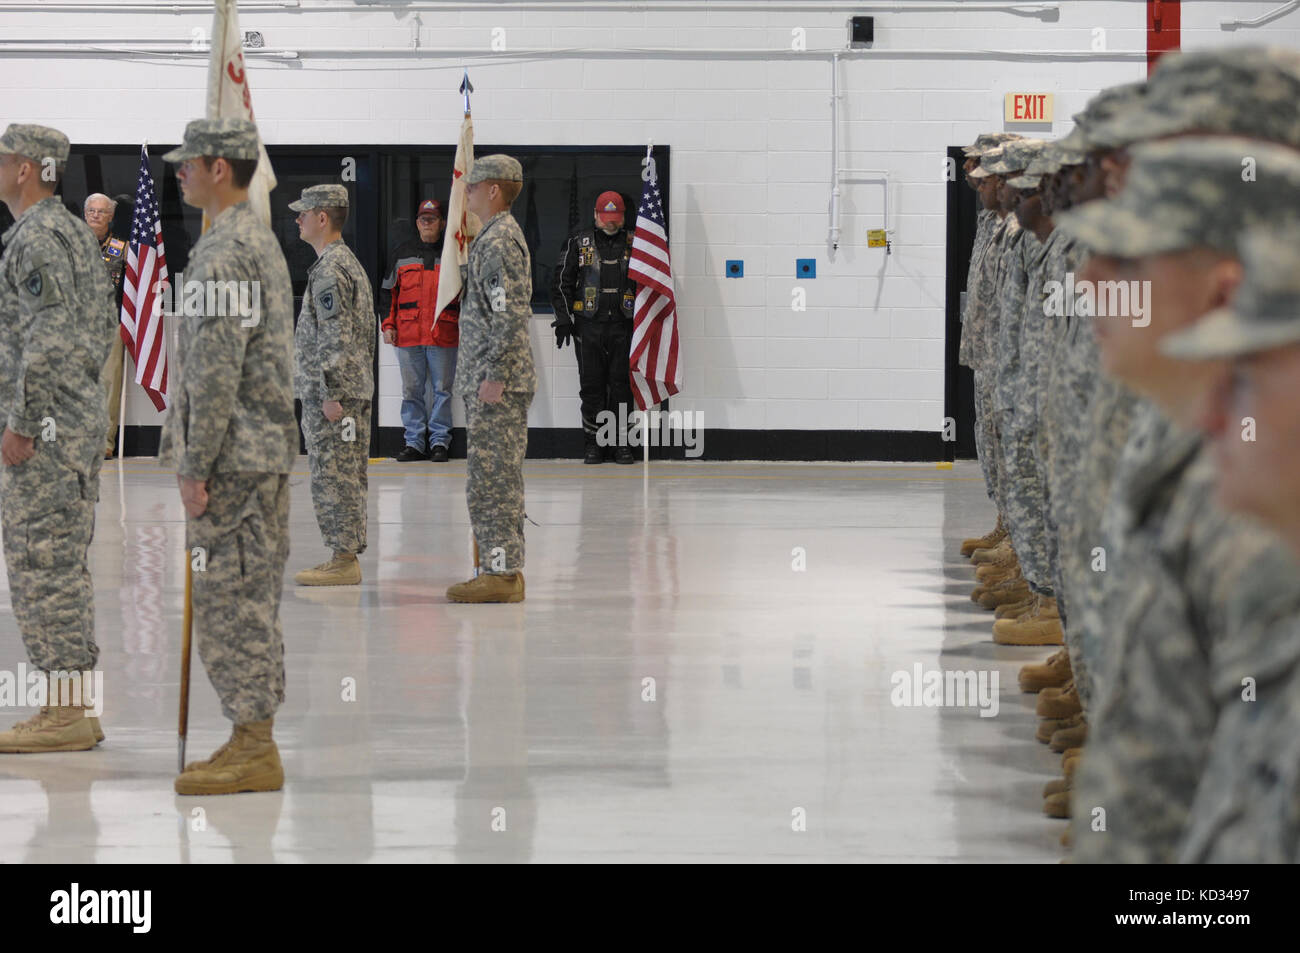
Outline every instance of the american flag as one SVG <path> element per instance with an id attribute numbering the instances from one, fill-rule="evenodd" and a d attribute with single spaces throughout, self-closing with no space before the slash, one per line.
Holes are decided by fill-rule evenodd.
<path id="1" fill-rule="evenodd" d="M 167 352 L 159 292 L 168 279 L 158 206 L 153 181 L 149 170 L 147 147 L 142 146 L 141 163 L 128 256 L 119 332 L 136 368 L 135 381 L 142 386 L 157 409 L 162 412 L 167 406 Z"/>
<path id="2" fill-rule="evenodd" d="M 674 292 L 666 229 L 657 177 L 652 173 L 646 180 L 639 208 L 628 275 L 639 285 L 635 301 L 634 321 L 630 360 L 631 385 L 638 408 L 645 411 L 680 391 L 682 382 Z"/>

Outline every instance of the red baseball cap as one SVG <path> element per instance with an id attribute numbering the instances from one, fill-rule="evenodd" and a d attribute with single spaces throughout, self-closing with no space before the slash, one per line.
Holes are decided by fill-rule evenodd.
<path id="1" fill-rule="evenodd" d="M 439 218 L 445 219 L 445 213 L 441 202 L 435 199 L 425 199 L 419 206 L 417 210 L 417 218 L 426 213 L 431 213 L 435 215 Z"/>
<path id="2" fill-rule="evenodd" d="M 605 191 L 597 199 L 595 208 L 597 220 L 602 223 L 614 221 L 624 218 L 625 206 L 622 196 L 614 191 Z"/>

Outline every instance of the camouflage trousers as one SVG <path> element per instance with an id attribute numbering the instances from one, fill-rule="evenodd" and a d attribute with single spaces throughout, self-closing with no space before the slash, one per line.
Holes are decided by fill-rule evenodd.
<path id="1" fill-rule="evenodd" d="M 289 549 L 289 476 L 285 474 L 241 473 L 214 473 L 207 482 L 208 506 L 202 517 L 187 519 L 187 544 L 193 561 L 196 547 L 202 547 L 202 570 L 193 572 L 193 620 L 199 654 L 222 704 L 223 715 L 238 725 L 271 718 L 284 700 L 283 636 L 279 613 L 284 571 Z"/>
<path id="2" fill-rule="evenodd" d="M 1091 438 L 1085 449 L 1075 488 L 1073 520 L 1062 535 L 1064 583 L 1076 593 L 1074 636 L 1067 639 L 1076 688 L 1084 705 L 1093 697 L 1109 634 L 1117 622 L 1110 617 L 1110 603 L 1120 597 L 1132 583 L 1121 568 L 1120 551 L 1125 542 L 1120 531 L 1109 527 L 1106 516 L 1112 497 L 1117 469 L 1129 436 L 1138 400 L 1130 391 L 1103 375 L 1099 375 L 1094 399 L 1088 415 Z"/>
<path id="3" fill-rule="evenodd" d="M 1035 592 L 1050 594 L 1053 588 L 1046 561 L 1046 544 L 1043 514 L 1044 503 L 1036 450 L 1038 423 L 1028 409 L 1003 411 L 1000 432 L 1003 467 L 1001 479 L 1006 507 L 1004 517 L 1024 577 Z"/>
<path id="4" fill-rule="evenodd" d="M 481 569 L 488 573 L 512 573 L 524 566 L 524 487 L 522 470 L 527 444 L 527 412 L 534 394 L 526 392 L 506 392 L 498 403 L 490 404 L 482 401 L 475 395 L 466 396 L 467 444 L 467 502 L 474 537 L 478 544 Z"/>
<path id="5" fill-rule="evenodd" d="M 322 412 L 322 402 L 311 399 L 303 400 L 301 424 L 309 459 L 311 492 L 316 518 L 325 546 L 333 552 L 362 553 L 366 550 L 368 469 L 371 425 L 371 401 L 350 398 L 340 401 L 344 415 L 336 422 L 329 421 Z"/>
<path id="6" fill-rule="evenodd" d="M 100 652 L 94 640 L 93 585 L 88 564 L 103 455 L 102 433 L 93 437 L 62 435 L 52 441 L 35 440 L 35 455 L 18 466 L 0 466 L 0 522 L 13 611 L 31 664 L 43 671 L 80 671 L 94 669 Z"/>
<path id="7" fill-rule="evenodd" d="M 986 371 L 974 370 L 975 440 L 977 453 L 989 498 L 996 503 L 998 502 L 996 416 L 993 406 L 993 381 Z"/>

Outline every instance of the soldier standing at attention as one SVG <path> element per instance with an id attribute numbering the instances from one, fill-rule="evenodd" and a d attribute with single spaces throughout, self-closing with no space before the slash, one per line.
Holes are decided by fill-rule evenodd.
<path id="1" fill-rule="evenodd" d="M 193 575 L 193 615 L 199 652 L 233 730 L 230 740 L 205 761 L 188 763 L 174 785 L 181 795 L 222 794 L 281 789 L 284 770 L 272 735 L 273 717 L 284 697 L 283 636 L 278 609 L 289 545 L 289 476 L 298 453 L 292 389 L 293 325 L 291 280 L 278 240 L 248 203 L 248 187 L 258 161 L 257 127 L 246 119 L 194 120 L 187 125 L 182 146 L 163 157 L 178 166 L 177 177 L 185 203 L 205 211 L 212 225 L 192 250 L 185 276 L 208 289 L 195 310 L 180 319 L 180 378 L 164 428 L 159 463 L 176 469 L 187 520 L 187 548 L 202 562 Z M 216 301 L 228 288 L 249 288 L 257 305 L 249 315 Z"/>
<path id="2" fill-rule="evenodd" d="M 475 160 L 466 178 L 466 208 L 485 223 L 470 248 L 462 297 L 456 391 L 465 400 L 468 444 L 467 465 L 467 503 L 482 570 L 474 579 L 449 587 L 446 597 L 453 602 L 519 602 L 524 600 L 524 492 L 522 468 L 527 442 L 527 413 L 537 385 L 528 327 L 531 311 L 531 261 L 522 231 L 508 209 L 522 189 L 522 168 L 515 158 L 496 153 Z"/>
<path id="3" fill-rule="evenodd" d="M 86 198 L 83 209 L 83 216 L 99 244 L 102 258 L 112 284 L 111 299 L 115 315 L 120 311 L 122 285 L 128 249 L 125 241 L 112 234 L 113 217 L 118 203 L 101 193 L 95 193 Z M 104 459 L 111 459 L 114 452 L 119 421 L 120 400 L 123 383 L 123 344 L 119 333 L 114 338 L 101 377 L 104 384 L 109 419 Z"/>
<path id="4" fill-rule="evenodd" d="M 88 714 L 86 683 L 78 681 L 96 667 L 99 651 L 94 639 L 93 587 L 87 560 L 93 531 L 106 418 L 100 377 L 117 317 L 110 312 L 111 287 L 91 234 L 53 195 L 69 155 L 69 140 L 61 132 L 38 125 L 10 125 L 0 139 L 0 197 L 16 220 L 3 236 L 5 251 L 0 260 L 0 476 L 0 521 L 13 610 L 30 662 L 49 678 L 47 704 L 33 717 L 0 734 L 0 752 L 87 751 L 104 738 L 97 719 Z"/>
<path id="5" fill-rule="evenodd" d="M 357 556 L 366 549 L 366 501 L 375 343 L 375 323 L 372 288 L 364 269 L 340 236 L 348 214 L 348 191 L 341 185 L 316 185 L 303 190 L 301 199 L 288 206 L 298 213 L 299 236 L 316 250 L 319 259 L 310 267 L 295 335 L 294 392 L 302 404 L 302 427 L 309 458 L 312 498 L 323 541 L 334 555 L 327 563 L 297 573 L 294 581 L 301 586 L 359 585 L 362 576 Z"/>

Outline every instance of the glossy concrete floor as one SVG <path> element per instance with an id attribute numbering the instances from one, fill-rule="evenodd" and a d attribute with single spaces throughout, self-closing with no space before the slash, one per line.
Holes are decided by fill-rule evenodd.
<path id="1" fill-rule="evenodd" d="M 360 589 L 306 590 L 292 586 L 291 573 L 324 558 L 309 499 L 304 459 L 292 482 L 292 550 L 283 603 L 288 696 L 275 725 L 288 780 L 282 793 L 183 799 L 173 795 L 184 558 L 182 512 L 173 480 L 144 459 L 105 464 L 92 564 L 105 699 L 106 742 L 91 753 L 0 756 L 0 862 L 851 861 L 1056 861 L 1061 824 L 1041 816 L 1040 788 L 1057 770 L 1059 759 L 1034 741 L 1033 698 L 1016 690 L 1016 670 L 1050 650 L 998 647 L 990 640 L 992 615 L 969 602 L 973 574 L 956 541 L 988 530 L 993 516 L 976 467 L 655 463 L 651 469 L 528 461 L 527 602 L 513 606 L 449 605 L 444 587 L 469 575 L 463 463 L 371 464 L 370 540 Z M 974 707 L 894 706 L 896 675 L 918 669 L 998 673 L 997 716 L 982 718 Z M 188 752 L 204 757 L 229 734 L 196 654 Z M 25 660 L 6 594 L 0 601 L 0 669 Z M 0 710 L 7 723 L 31 712 Z"/>

